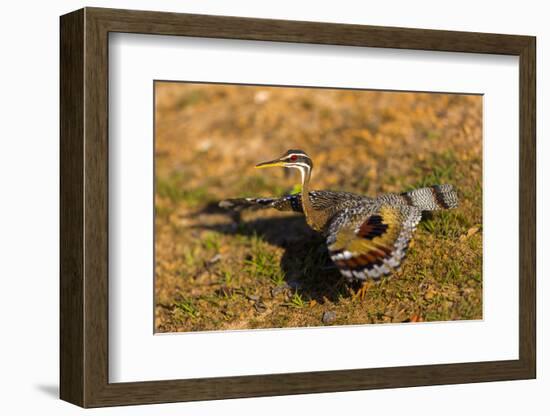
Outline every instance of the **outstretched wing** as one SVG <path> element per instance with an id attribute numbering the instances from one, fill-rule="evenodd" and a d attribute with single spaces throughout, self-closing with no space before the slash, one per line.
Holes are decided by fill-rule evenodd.
<path id="1" fill-rule="evenodd" d="M 253 209 L 273 208 L 282 211 L 288 211 L 303 212 L 300 195 L 289 195 L 279 198 L 237 198 L 220 201 L 219 207 L 235 211 L 241 211 L 245 209 Z"/>
<path id="2" fill-rule="evenodd" d="M 240 198 L 228 199 L 220 201 L 219 206 L 226 209 L 236 211 L 241 211 L 247 209 L 255 210 L 259 209 L 270 208 L 276 209 L 280 211 L 291 211 L 303 213 L 301 194 L 294 194 L 276 198 L 264 198 L 260 197 L 254 198 Z M 331 191 L 319 190 L 321 191 L 310 191 L 309 194 L 312 205 L 315 209 L 324 210 L 329 210 L 335 206 L 340 200 L 363 200 L 368 199 L 363 196 L 345 192 Z"/>
<path id="3" fill-rule="evenodd" d="M 410 240 L 415 229 L 421 218 L 421 212 L 418 208 L 411 206 L 395 206 L 383 205 L 374 212 L 359 214 L 352 211 L 344 211 L 333 219 L 329 227 L 327 241 L 330 256 L 343 275 L 351 279 L 364 280 L 368 278 L 377 279 L 389 273 L 399 266 L 404 257 Z"/>

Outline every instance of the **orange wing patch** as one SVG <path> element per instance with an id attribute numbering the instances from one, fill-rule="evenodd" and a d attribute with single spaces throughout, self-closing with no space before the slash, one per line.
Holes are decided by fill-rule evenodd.
<path id="1" fill-rule="evenodd" d="M 413 207 L 402 207 L 382 206 L 378 212 L 362 218 L 339 218 L 335 221 L 336 225 L 329 230 L 328 245 L 330 256 L 343 275 L 349 278 L 355 278 L 363 280 L 369 277 L 378 278 L 389 273 L 400 265 L 413 232 L 421 217 L 420 211 Z"/>

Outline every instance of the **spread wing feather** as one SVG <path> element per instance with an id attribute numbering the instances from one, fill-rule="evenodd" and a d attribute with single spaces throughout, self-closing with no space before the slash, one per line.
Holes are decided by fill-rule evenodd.
<path id="1" fill-rule="evenodd" d="M 281 211 L 291 211 L 303 213 L 302 199 L 300 194 L 294 194 L 281 197 L 270 198 L 268 197 L 226 199 L 219 202 L 219 207 L 235 211 L 241 211 L 247 209 L 255 210 L 259 209 L 272 208 Z M 351 193 L 336 191 L 324 191 L 310 191 L 309 195 L 313 208 L 321 210 L 330 210 L 336 207 L 340 201 L 361 201 L 368 200 L 369 198 Z"/>
<path id="2" fill-rule="evenodd" d="M 389 273 L 400 265 L 414 231 L 421 218 L 421 211 L 417 207 L 409 206 L 396 206 L 382 205 L 381 207 L 370 212 L 356 213 L 352 211 L 343 211 L 333 219 L 329 227 L 327 235 L 327 243 L 330 256 L 343 275 L 350 279 L 364 280 L 368 278 L 377 279 Z"/>
<path id="3" fill-rule="evenodd" d="M 300 195 L 289 195 L 279 198 L 265 198 L 261 197 L 255 198 L 236 198 L 223 200 L 219 202 L 219 207 L 234 211 L 242 211 L 246 209 L 254 210 L 268 208 L 273 208 L 282 211 L 288 211 L 303 212 Z"/>

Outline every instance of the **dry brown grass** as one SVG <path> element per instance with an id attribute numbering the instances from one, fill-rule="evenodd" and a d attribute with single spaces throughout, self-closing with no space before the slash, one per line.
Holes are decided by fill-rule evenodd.
<path id="1" fill-rule="evenodd" d="M 480 96 L 436 94 L 166 83 L 156 83 L 156 197 L 156 329 L 161 332 L 396 322 L 477 319 L 482 318 L 482 186 L 482 101 Z M 454 211 L 435 213 L 422 221 L 401 271 L 371 287 L 363 301 L 352 297 L 358 286 L 341 283 L 338 271 L 330 267 L 323 239 L 307 228 L 301 216 L 271 211 L 245 213 L 239 222 L 215 207 L 220 199 L 243 196 L 271 196 L 289 193 L 299 181 L 299 174 L 285 170 L 254 171 L 255 163 L 281 155 L 288 148 L 304 148 L 314 160 L 313 189 L 345 190 L 369 195 L 407 190 L 427 184 L 451 183 L 460 191 L 461 207 Z"/>

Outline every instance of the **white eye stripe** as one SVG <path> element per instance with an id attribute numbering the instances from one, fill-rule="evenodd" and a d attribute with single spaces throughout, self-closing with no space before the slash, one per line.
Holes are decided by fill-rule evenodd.
<path id="1" fill-rule="evenodd" d="M 284 160 L 286 161 L 291 159 L 293 156 L 300 157 L 304 157 L 309 159 L 309 156 L 305 155 L 307 154 L 299 153 L 292 153 L 288 155 L 287 155 Z"/>

